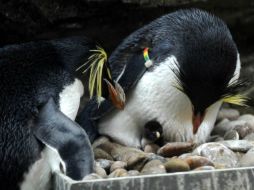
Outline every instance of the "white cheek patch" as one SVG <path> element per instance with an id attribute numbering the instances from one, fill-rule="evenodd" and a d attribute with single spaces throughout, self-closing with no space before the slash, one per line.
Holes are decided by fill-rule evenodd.
<path id="1" fill-rule="evenodd" d="M 84 92 L 84 87 L 81 81 L 77 79 L 75 79 L 74 83 L 71 84 L 65 87 L 61 93 L 59 95 L 60 100 L 59 101 L 60 108 L 61 112 L 65 114 L 68 117 L 74 121 L 77 115 L 80 103 L 80 98 L 83 96 Z"/>

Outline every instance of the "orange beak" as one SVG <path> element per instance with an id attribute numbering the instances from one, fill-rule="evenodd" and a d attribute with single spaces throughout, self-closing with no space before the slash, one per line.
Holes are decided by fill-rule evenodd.
<path id="1" fill-rule="evenodd" d="M 125 105 L 125 94 L 122 88 L 119 84 L 115 82 L 115 88 L 108 80 L 104 79 L 107 84 L 109 93 L 109 96 L 113 105 L 117 108 L 120 109 L 124 109 Z"/>
<path id="2" fill-rule="evenodd" d="M 193 114 L 193 120 L 192 118 L 193 122 L 192 120 L 193 124 L 193 134 L 196 134 L 198 130 L 198 129 L 203 121 L 205 114 L 197 113 L 199 114 L 194 115 L 196 114 Z"/>

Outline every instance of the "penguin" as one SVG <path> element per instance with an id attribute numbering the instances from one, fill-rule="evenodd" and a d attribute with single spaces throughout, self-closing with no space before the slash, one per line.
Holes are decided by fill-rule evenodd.
<path id="1" fill-rule="evenodd" d="M 84 37 L 80 36 L 54 40 L 30 42 L 21 44 L 8 45 L 0 48 L 0 87 L 1 91 L 0 100 L 0 184 L 0 189 L 18 190 L 46 190 L 50 188 L 50 181 L 52 172 L 61 172 L 75 180 L 80 180 L 86 175 L 93 172 L 93 167 L 94 159 L 89 138 L 84 129 L 75 120 L 77 114 L 80 106 L 80 101 L 88 96 L 96 98 L 97 105 L 107 99 L 113 103 L 116 107 L 121 108 L 124 104 L 124 96 L 120 85 L 115 82 L 111 77 L 111 72 L 106 63 L 106 56 L 102 48 L 98 47 L 97 44 Z"/>
<path id="2" fill-rule="evenodd" d="M 143 147 L 148 144 L 153 143 L 160 145 L 163 145 L 163 133 L 162 126 L 156 121 L 152 121 L 154 120 L 147 122 L 144 127 L 144 133 L 142 139 L 143 141 L 141 142 L 142 146 Z"/>
<path id="3" fill-rule="evenodd" d="M 186 9 L 170 13 L 159 18 L 146 25 L 129 35 L 115 50 L 109 58 L 109 64 L 112 70 L 112 75 L 115 80 L 121 74 L 119 83 L 123 88 L 126 94 L 126 104 L 124 110 L 120 112 L 105 102 L 98 110 L 94 109 L 94 114 L 90 114 L 90 118 L 97 123 L 99 134 L 109 136 L 115 141 L 123 145 L 141 148 L 146 145 L 144 137 L 144 126 L 151 121 L 157 121 L 162 127 L 164 141 L 169 142 L 190 142 L 198 144 L 206 142 L 213 128 L 217 114 L 223 102 L 240 105 L 246 105 L 246 97 L 240 92 L 245 86 L 245 82 L 238 80 L 241 66 L 239 53 L 237 47 L 227 26 L 221 19 L 207 12 L 197 9 Z M 93 102 L 89 103 L 90 111 L 93 106 Z"/>

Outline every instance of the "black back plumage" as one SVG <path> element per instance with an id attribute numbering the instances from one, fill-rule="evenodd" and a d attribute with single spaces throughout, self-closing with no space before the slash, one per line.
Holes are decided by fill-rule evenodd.
<path id="1" fill-rule="evenodd" d="M 47 102 L 50 97 L 58 104 L 59 98 L 59 94 L 62 90 L 64 86 L 73 82 L 75 69 L 87 59 L 91 45 L 87 39 L 82 37 L 76 37 L 72 38 L 50 41 L 33 42 L 24 44 L 6 46 L 0 49 L 0 87 L 1 91 L 0 104 L 0 182 L 1 189 L 17 189 L 18 182 L 21 182 L 25 171 L 28 171 L 28 167 L 36 160 L 39 159 L 40 153 L 44 146 L 37 141 L 32 133 L 33 123 L 33 119 L 37 116 L 39 108 Z"/>

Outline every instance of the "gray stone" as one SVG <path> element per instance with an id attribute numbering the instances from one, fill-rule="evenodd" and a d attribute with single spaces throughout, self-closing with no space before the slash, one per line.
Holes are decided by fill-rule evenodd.
<path id="1" fill-rule="evenodd" d="M 111 173 L 110 174 L 108 177 L 108 178 L 123 177 L 128 176 L 128 174 L 127 170 L 120 168 L 119 168 L 115 170 Z"/>
<path id="2" fill-rule="evenodd" d="M 167 161 L 167 158 L 161 156 L 153 153 L 149 153 L 148 156 L 148 161 L 155 160 L 159 160 L 163 163 Z"/>
<path id="3" fill-rule="evenodd" d="M 83 180 L 90 180 L 99 179 L 103 179 L 103 177 L 102 177 L 96 173 L 91 173 L 93 174 L 90 174 L 84 177 Z"/>
<path id="4" fill-rule="evenodd" d="M 105 143 L 98 145 L 97 148 L 100 148 L 111 155 L 112 156 L 114 160 L 126 162 L 127 164 L 127 168 L 129 169 L 140 170 L 149 159 L 149 154 L 142 151 L 138 149 L 130 147 L 123 146 L 119 144 L 108 141 L 103 142 Z"/>
<path id="5" fill-rule="evenodd" d="M 239 116 L 240 114 L 238 110 L 234 109 L 226 108 L 222 108 L 219 112 L 217 117 L 217 121 L 218 119 L 219 121 L 226 118 L 230 120 L 236 120 Z"/>
<path id="6" fill-rule="evenodd" d="M 216 142 L 224 140 L 224 138 L 219 135 L 213 135 L 209 137 L 208 142 Z"/>
<path id="7" fill-rule="evenodd" d="M 128 176 L 137 176 L 141 173 L 139 171 L 135 170 L 129 170 L 128 172 Z"/>
<path id="8" fill-rule="evenodd" d="M 230 121 L 228 119 L 224 119 L 217 124 L 215 126 L 212 132 L 212 134 L 223 136 L 224 136 L 225 133 L 233 128 L 234 127 L 229 125 Z"/>
<path id="9" fill-rule="evenodd" d="M 96 161 L 96 165 L 97 164 L 106 171 L 109 172 L 111 166 L 114 162 L 110 160 L 102 159 L 97 159 Z"/>
<path id="10" fill-rule="evenodd" d="M 94 141 L 92 145 L 93 149 L 94 149 L 110 141 L 109 140 L 107 137 L 103 136 L 102 136 L 100 137 Z"/>
<path id="11" fill-rule="evenodd" d="M 223 140 L 239 140 L 239 135 L 237 131 L 235 130 L 229 130 L 231 131 L 227 131 L 225 134 L 223 138 L 225 139 Z"/>
<path id="12" fill-rule="evenodd" d="M 161 161 L 159 160 L 154 160 L 150 161 L 144 165 L 143 169 L 142 169 L 140 174 L 142 175 L 153 174 L 161 174 L 166 173 L 166 171 L 165 167 Z"/>
<path id="13" fill-rule="evenodd" d="M 102 178 L 106 178 L 107 176 L 107 174 L 105 170 L 101 167 L 100 166 L 98 163 L 96 163 L 95 168 L 95 173 L 102 177 Z"/>
<path id="14" fill-rule="evenodd" d="M 246 152 L 250 149 L 254 147 L 254 142 L 245 140 L 229 140 L 227 141 L 221 141 L 220 143 L 224 145 L 233 151 L 238 152 Z"/>
<path id="15" fill-rule="evenodd" d="M 96 148 L 93 150 L 95 159 L 100 159 L 113 160 L 113 157 L 110 155 L 105 151 L 99 148 Z"/>
<path id="16" fill-rule="evenodd" d="M 156 153 L 160 147 L 156 144 L 149 144 L 145 146 L 144 151 L 144 152 L 149 153 Z"/>
<path id="17" fill-rule="evenodd" d="M 243 167 L 247 167 L 254 166 L 254 148 L 250 149 L 245 155 L 243 155 L 239 162 L 239 166 Z"/>
<path id="18" fill-rule="evenodd" d="M 230 168 L 238 166 L 237 165 L 238 159 L 234 152 L 232 151 L 224 145 L 220 143 L 211 143 L 213 142 L 209 143 L 203 144 L 196 148 L 193 152 L 194 153 L 204 157 L 206 157 L 210 160 L 215 164 L 217 164 L 221 165 L 226 168 Z"/>
<path id="19" fill-rule="evenodd" d="M 165 169 L 166 167 L 167 172 L 174 172 L 189 171 L 190 169 L 190 167 L 186 161 L 181 159 L 176 158 L 173 158 L 169 159 L 165 164 L 164 162 Z"/>
<path id="20" fill-rule="evenodd" d="M 240 120 L 247 122 L 250 128 L 254 131 L 254 115 L 248 114 L 243 114 L 245 115 L 242 115 L 237 119 Z"/>
<path id="21" fill-rule="evenodd" d="M 110 173 L 111 173 L 115 170 L 120 168 L 125 169 L 127 168 L 127 163 L 122 161 L 117 161 L 113 163 L 110 168 Z"/>
<path id="22" fill-rule="evenodd" d="M 246 123 L 246 124 L 242 126 L 237 126 L 233 129 L 236 130 L 238 132 L 240 139 L 242 139 L 249 134 L 253 132 L 253 131 L 247 122 Z"/>
<path id="23" fill-rule="evenodd" d="M 253 141 L 254 141 L 254 133 L 253 132 L 249 134 L 244 137 L 244 140 Z"/>

